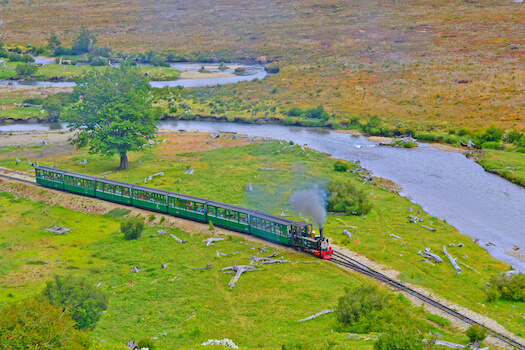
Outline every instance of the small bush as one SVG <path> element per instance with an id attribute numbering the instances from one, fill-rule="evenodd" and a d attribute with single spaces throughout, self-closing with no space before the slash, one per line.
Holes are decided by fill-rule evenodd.
<path id="1" fill-rule="evenodd" d="M 214 230 L 214 226 L 212 221 L 209 221 L 209 230 L 212 231 Z"/>
<path id="2" fill-rule="evenodd" d="M 23 349 L 85 349 L 89 348 L 90 342 L 86 333 L 74 328 L 75 323 L 68 315 L 64 315 L 62 307 L 58 308 L 41 298 L 32 298 L 19 302 L 6 304 L 0 311 L 0 349 L 8 350 Z"/>
<path id="3" fill-rule="evenodd" d="M 346 172 L 349 168 L 350 167 L 348 163 L 339 160 L 334 163 L 334 169 L 335 171 Z"/>
<path id="4" fill-rule="evenodd" d="M 338 307 L 336 311 L 336 315 L 339 322 L 345 325 L 350 325 L 359 323 L 361 321 L 368 319 L 372 319 L 374 315 L 389 305 L 389 298 L 387 294 L 380 291 L 374 286 L 360 286 L 353 289 L 345 289 L 346 294 L 343 297 L 339 298 Z M 365 327 L 368 331 L 371 327 Z"/>
<path id="5" fill-rule="evenodd" d="M 479 327 L 481 326 L 476 325 L 472 325 L 467 329 L 465 334 L 466 334 L 470 341 L 470 342 L 474 342 L 479 341 L 479 342 L 483 341 L 486 337 L 486 329 Z"/>
<path id="6" fill-rule="evenodd" d="M 502 146 L 500 142 L 494 141 L 489 141 L 491 142 L 486 142 L 482 143 L 481 147 L 484 149 L 494 149 L 499 150 L 497 149 L 502 149 Z"/>
<path id="7" fill-rule="evenodd" d="M 434 349 L 433 342 L 423 343 L 423 336 L 419 334 L 414 330 L 408 330 L 400 328 L 394 328 L 389 331 L 379 336 L 377 341 L 374 344 L 373 350 L 419 350 Z"/>
<path id="8" fill-rule="evenodd" d="M 160 220 L 160 224 L 162 224 L 166 219 L 164 215 L 162 215 Z"/>
<path id="9" fill-rule="evenodd" d="M 507 276 L 502 274 L 498 276 L 493 276 L 490 280 L 491 289 L 488 291 L 492 290 L 496 291 L 501 294 L 501 298 L 505 300 L 514 301 L 518 301 L 525 302 L 525 274 L 521 273 L 513 276 Z"/>
<path id="10" fill-rule="evenodd" d="M 367 214 L 372 210 L 372 206 L 364 192 L 359 190 L 350 181 L 345 183 L 332 183 L 326 187 L 330 193 L 328 200 L 328 210 L 334 212 L 344 212 L 349 215 L 358 215 Z"/>
<path id="11" fill-rule="evenodd" d="M 490 288 L 487 293 L 486 301 L 489 302 L 497 302 L 501 296 L 501 293 L 495 288 Z"/>
<path id="12" fill-rule="evenodd" d="M 143 231 L 144 227 L 144 220 L 138 217 L 131 217 L 122 222 L 120 230 L 123 233 L 126 240 L 136 239 L 140 236 Z"/>
<path id="13" fill-rule="evenodd" d="M 156 217 L 154 214 L 150 214 L 148 217 L 148 221 L 150 222 L 155 220 L 156 218 Z"/>
<path id="14" fill-rule="evenodd" d="M 85 279 L 77 278 L 70 276 L 65 277 L 55 276 L 53 280 L 46 282 L 46 286 L 42 292 L 42 296 L 46 299 L 53 305 L 60 308 L 64 308 L 76 323 L 76 327 L 80 329 L 92 329 L 100 317 L 100 312 L 106 310 L 109 298 L 105 292 L 88 283 Z"/>
<path id="15" fill-rule="evenodd" d="M 145 349 L 153 350 L 155 349 L 155 345 L 154 340 L 147 338 L 142 338 L 137 342 L 138 344 L 138 349 L 142 349 L 147 348 Z"/>

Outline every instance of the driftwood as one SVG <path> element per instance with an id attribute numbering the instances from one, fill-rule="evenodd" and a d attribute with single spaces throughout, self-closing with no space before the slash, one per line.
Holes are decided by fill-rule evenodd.
<path id="1" fill-rule="evenodd" d="M 164 172 L 161 172 L 154 174 L 147 177 L 147 181 L 151 181 L 153 177 L 159 176 L 163 176 L 164 174 Z"/>
<path id="2" fill-rule="evenodd" d="M 168 263 L 164 264 L 161 262 L 161 267 L 163 268 L 167 268 L 168 267 Z"/>
<path id="3" fill-rule="evenodd" d="M 285 211 L 281 211 L 283 212 L 279 215 L 282 217 L 289 217 L 290 215 L 286 213 L 286 209 Z"/>
<path id="4" fill-rule="evenodd" d="M 133 350 L 134 349 L 138 349 L 138 343 L 135 341 L 130 340 L 130 341 L 127 342 L 126 345 L 129 349 Z"/>
<path id="5" fill-rule="evenodd" d="M 210 339 L 200 345 L 206 346 L 207 345 L 219 345 L 233 349 L 239 349 L 239 348 L 232 340 L 225 338 L 220 340 L 214 339 Z"/>
<path id="6" fill-rule="evenodd" d="M 85 159 L 82 161 L 77 160 L 77 163 L 82 164 L 88 164 L 87 160 Z"/>
<path id="7" fill-rule="evenodd" d="M 427 229 L 431 231 L 436 231 L 436 229 L 434 228 L 423 225 L 419 225 L 422 227 Z"/>
<path id="8" fill-rule="evenodd" d="M 255 271 L 262 270 L 256 268 L 252 265 L 239 265 L 235 264 L 232 266 L 221 269 L 224 271 L 230 270 L 235 273 L 235 275 L 230 281 L 228 286 L 231 289 L 235 286 L 240 277 L 242 273 L 250 271 Z"/>
<path id="9" fill-rule="evenodd" d="M 131 268 L 133 272 L 137 273 L 144 270 L 140 269 L 139 269 L 133 265 L 131 265 Z"/>
<path id="10" fill-rule="evenodd" d="M 462 271 L 461 267 L 456 263 L 456 259 L 454 258 L 447 252 L 446 247 L 447 246 L 443 246 L 443 250 L 445 254 L 446 255 L 458 274 L 460 274 Z"/>
<path id="11" fill-rule="evenodd" d="M 261 168 L 261 167 L 257 169 L 260 171 L 284 171 L 282 172 L 289 171 L 285 169 L 281 169 L 267 168 Z"/>
<path id="12" fill-rule="evenodd" d="M 231 256 L 239 253 L 238 251 L 233 253 L 227 253 L 229 254 L 222 253 L 218 251 L 216 251 L 216 253 L 217 257 L 224 256 Z"/>
<path id="13" fill-rule="evenodd" d="M 164 235 L 164 234 L 169 232 L 169 230 L 167 230 L 159 229 L 158 232 L 157 236 L 161 236 Z"/>
<path id="14" fill-rule="evenodd" d="M 208 238 L 202 241 L 205 242 L 206 242 L 206 246 L 214 245 L 213 242 L 221 241 L 225 239 L 223 238 L 213 237 L 209 237 L 211 238 Z"/>
<path id="15" fill-rule="evenodd" d="M 423 255 L 426 257 L 431 259 L 435 261 L 436 262 L 441 263 L 444 261 L 440 258 L 442 257 L 437 256 L 437 255 L 430 252 L 431 249 L 428 247 L 423 250 Z"/>
<path id="16" fill-rule="evenodd" d="M 169 235 L 180 243 L 183 244 L 187 242 L 187 240 L 182 240 L 176 236 L 172 234 Z"/>
<path id="17" fill-rule="evenodd" d="M 193 175 L 194 173 L 194 169 L 191 167 L 187 168 L 189 169 L 182 175 Z"/>
<path id="18" fill-rule="evenodd" d="M 403 240 L 403 238 L 394 234 L 389 234 L 389 236 L 394 237 L 392 238 Z"/>
<path id="19" fill-rule="evenodd" d="M 334 312 L 335 311 L 330 309 L 326 309 L 322 311 L 315 314 L 304 319 L 299 320 L 298 322 L 301 322 L 309 320 L 328 313 Z"/>
<path id="20" fill-rule="evenodd" d="M 106 175 L 112 173 L 112 171 L 108 171 L 104 172 L 98 175 L 101 176 Z"/>
<path id="21" fill-rule="evenodd" d="M 349 237 L 349 238 L 353 238 L 352 237 L 351 231 L 350 233 L 349 231 L 345 229 L 344 231 L 343 229 L 343 234 Z"/>
<path id="22" fill-rule="evenodd" d="M 267 257 L 261 257 L 251 256 L 250 259 L 252 259 L 254 261 L 259 262 L 263 264 L 275 264 L 291 262 L 289 260 L 277 259 L 275 259 Z"/>
<path id="23" fill-rule="evenodd" d="M 253 188 L 251 183 L 248 183 L 246 186 L 246 191 L 253 191 Z"/>
<path id="24" fill-rule="evenodd" d="M 52 228 L 45 229 L 45 231 L 55 232 L 53 233 L 56 235 L 64 234 L 70 232 L 71 232 L 71 230 L 66 228 L 57 226 L 53 226 Z"/>
<path id="25" fill-rule="evenodd" d="M 408 215 L 408 220 L 411 224 L 412 223 L 424 222 L 424 219 L 422 218 L 420 218 L 416 216 Z"/>

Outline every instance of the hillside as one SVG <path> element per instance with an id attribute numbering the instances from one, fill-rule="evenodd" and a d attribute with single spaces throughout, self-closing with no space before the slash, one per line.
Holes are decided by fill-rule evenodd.
<path id="1" fill-rule="evenodd" d="M 47 36 L 54 30 L 65 43 L 72 40 L 74 29 L 82 25 L 97 33 L 100 44 L 107 44 L 118 51 L 131 52 L 154 50 L 161 52 L 174 51 L 190 59 L 223 61 L 264 56 L 270 61 L 278 61 L 282 73 L 266 78 L 264 84 L 239 84 L 244 91 L 243 99 L 255 98 L 278 107 L 287 105 L 312 106 L 322 103 L 330 112 L 335 113 L 337 122 L 348 123 L 352 117 L 364 119 L 375 113 L 394 127 L 400 122 L 423 131 L 449 130 L 458 127 L 479 128 L 494 123 L 505 129 L 524 127 L 523 96 L 525 41 L 518 33 L 525 33 L 525 5 L 508 0 L 486 1 L 404 1 L 374 2 L 352 1 L 217 1 L 212 4 L 206 1 L 72 1 L 67 3 L 55 1 L 37 0 L 29 2 L 12 1 L 2 6 L 5 43 L 43 45 Z"/>

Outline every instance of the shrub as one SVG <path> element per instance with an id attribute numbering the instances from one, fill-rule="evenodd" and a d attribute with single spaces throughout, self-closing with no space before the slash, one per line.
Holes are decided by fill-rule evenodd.
<path id="1" fill-rule="evenodd" d="M 71 276 L 61 277 L 55 275 L 53 280 L 46 282 L 46 286 L 42 292 L 42 296 L 55 306 L 61 308 L 65 308 L 68 313 L 76 323 L 76 327 L 80 329 L 92 329 L 100 317 L 100 312 L 106 310 L 109 298 L 109 296 L 102 290 L 89 283 L 84 279 Z"/>
<path id="2" fill-rule="evenodd" d="M 148 221 L 150 222 L 155 220 L 156 218 L 157 217 L 153 214 L 149 214 L 151 215 L 148 215 Z"/>
<path id="3" fill-rule="evenodd" d="M 160 220 L 160 224 L 162 224 L 166 219 L 164 215 L 162 215 Z"/>
<path id="4" fill-rule="evenodd" d="M 350 181 L 346 183 L 331 183 L 327 188 L 330 193 L 328 200 L 328 210 L 335 212 L 344 212 L 349 215 L 360 215 L 369 213 L 372 208 L 372 204 L 368 200 L 364 192 L 357 189 Z"/>
<path id="5" fill-rule="evenodd" d="M 6 350 L 27 349 L 85 349 L 89 347 L 90 341 L 85 333 L 74 328 L 75 322 L 67 315 L 63 315 L 62 308 L 57 308 L 41 298 L 32 298 L 20 302 L 7 304 L 0 310 L 0 349 Z"/>
<path id="6" fill-rule="evenodd" d="M 336 316 L 339 322 L 345 325 L 351 325 L 367 319 L 372 319 L 378 312 L 387 307 L 389 303 L 389 299 L 386 293 L 379 291 L 377 287 L 363 285 L 365 286 L 359 286 L 353 289 L 345 289 L 346 294 L 339 298 L 338 305 L 336 312 Z M 367 329 L 372 327 L 366 327 Z"/>
<path id="7" fill-rule="evenodd" d="M 303 112 L 301 108 L 299 107 L 292 107 L 286 112 L 286 116 L 287 115 L 291 117 L 296 117 L 300 116 Z"/>
<path id="8" fill-rule="evenodd" d="M 133 239 L 137 239 L 141 234 L 143 232 L 144 226 L 144 220 L 138 217 L 131 217 L 122 222 L 121 225 L 120 229 L 124 234 L 125 239 L 129 240 Z"/>
<path id="9" fill-rule="evenodd" d="M 432 341 L 425 343 L 423 341 L 423 336 L 419 334 L 414 330 L 409 330 L 401 328 L 394 328 L 389 331 L 379 336 L 377 341 L 374 344 L 373 350 L 418 350 L 433 349 L 434 347 Z"/>
<path id="10" fill-rule="evenodd" d="M 494 290 L 500 293 L 502 299 L 512 301 L 518 301 L 525 302 L 525 274 L 521 273 L 513 276 L 507 276 L 503 274 L 497 276 L 493 276 L 490 280 L 491 290 Z"/>
<path id="11" fill-rule="evenodd" d="M 212 231 L 214 230 L 214 226 L 212 221 L 209 221 L 209 230 Z"/>
<path id="12" fill-rule="evenodd" d="M 45 98 L 39 97 L 30 97 L 32 98 L 27 98 L 22 101 L 25 103 L 36 105 L 41 105 L 43 103 L 44 99 Z"/>
<path id="13" fill-rule="evenodd" d="M 489 302 L 497 302 L 501 296 L 501 293 L 495 288 L 490 288 L 487 293 L 486 301 Z"/>
<path id="14" fill-rule="evenodd" d="M 29 63 L 19 63 L 15 68 L 17 75 L 25 77 L 31 76 L 33 74 L 37 71 L 37 66 L 33 64 Z"/>
<path id="15" fill-rule="evenodd" d="M 335 171 L 346 172 L 349 168 L 350 167 L 348 163 L 339 160 L 334 163 L 334 169 Z"/>
<path id="16" fill-rule="evenodd" d="M 466 334 L 470 341 L 470 342 L 474 342 L 479 341 L 479 342 L 483 341 L 486 337 L 486 329 L 479 327 L 481 326 L 476 325 L 472 325 L 467 329 L 465 334 Z"/>
<path id="17" fill-rule="evenodd" d="M 488 142 L 483 142 L 481 145 L 482 148 L 487 149 L 502 149 L 502 146 L 500 142 L 498 141 L 490 141 Z"/>
<path id="18" fill-rule="evenodd" d="M 503 135 L 503 131 L 495 126 L 494 124 L 491 124 L 485 131 L 481 136 L 480 139 L 483 142 L 498 142 L 502 140 Z"/>
<path id="19" fill-rule="evenodd" d="M 138 349 L 143 349 L 145 348 L 149 350 L 154 350 L 155 348 L 155 344 L 153 339 L 147 338 L 142 338 L 137 342 L 138 344 Z"/>

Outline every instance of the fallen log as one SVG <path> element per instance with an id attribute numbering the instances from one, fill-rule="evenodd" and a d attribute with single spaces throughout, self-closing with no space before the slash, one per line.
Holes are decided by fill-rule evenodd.
<path id="1" fill-rule="evenodd" d="M 261 167 L 257 169 L 260 171 L 283 171 L 283 172 L 287 171 L 286 169 L 282 169 L 266 168 L 261 168 Z"/>
<path id="2" fill-rule="evenodd" d="M 183 240 L 172 234 L 169 235 L 180 243 L 183 244 L 187 242 L 186 240 Z"/>
<path id="3" fill-rule="evenodd" d="M 304 319 L 302 319 L 296 322 L 301 322 L 309 320 L 320 316 L 329 313 L 333 312 L 336 310 L 326 309 L 322 311 L 315 314 Z"/>
<path id="4" fill-rule="evenodd" d="M 261 257 L 251 256 L 250 259 L 252 259 L 254 261 L 259 262 L 263 264 L 275 264 L 291 262 L 289 260 L 277 259 L 275 259 L 267 257 Z"/>
<path id="5" fill-rule="evenodd" d="M 189 169 L 182 175 L 193 175 L 194 173 L 194 169 L 191 167 L 187 168 Z"/>
<path id="6" fill-rule="evenodd" d="M 408 220 L 411 224 L 412 223 L 424 222 L 424 219 L 422 218 L 420 218 L 416 216 L 408 215 Z"/>
<path id="7" fill-rule="evenodd" d="M 422 227 L 427 229 L 431 231 L 436 231 L 436 229 L 434 228 L 423 225 L 419 225 Z"/>
<path id="8" fill-rule="evenodd" d="M 131 268 L 133 272 L 138 273 L 141 271 L 144 271 L 141 269 L 139 269 L 133 265 L 131 265 Z"/>
<path id="9" fill-rule="evenodd" d="M 447 252 L 446 247 L 447 246 L 443 246 L 443 250 L 445 254 L 448 258 L 452 265 L 455 269 L 458 275 L 459 274 L 463 271 L 462 270 L 456 262 L 456 259 L 454 258 Z"/>
<path id="10" fill-rule="evenodd" d="M 228 285 L 231 290 L 236 284 L 243 272 L 254 271 L 262 270 L 256 268 L 252 265 L 239 265 L 235 264 L 232 266 L 221 269 L 224 271 L 230 270 L 233 272 L 235 272 L 235 276 L 233 276 Z"/>
<path id="11" fill-rule="evenodd" d="M 442 257 L 437 256 L 437 255 L 430 252 L 431 249 L 428 247 L 423 250 L 425 256 L 439 263 L 441 263 L 444 261 L 440 258 Z"/>
<path id="12" fill-rule="evenodd" d="M 54 232 L 55 235 L 65 234 L 66 233 L 71 232 L 71 230 L 66 228 L 57 226 L 52 226 L 54 227 L 45 229 L 45 231 Z"/>
<path id="13" fill-rule="evenodd" d="M 213 237 L 209 237 L 211 238 L 208 238 L 202 241 L 202 242 L 206 242 L 206 246 L 214 245 L 213 242 L 221 241 L 225 239 L 223 238 Z"/>

